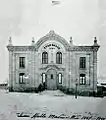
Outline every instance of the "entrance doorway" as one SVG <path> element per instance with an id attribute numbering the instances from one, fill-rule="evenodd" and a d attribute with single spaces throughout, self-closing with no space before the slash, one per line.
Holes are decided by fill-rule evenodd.
<path id="1" fill-rule="evenodd" d="M 56 90 L 57 88 L 57 75 L 56 70 L 52 69 L 51 69 L 47 71 L 47 89 L 52 90 Z"/>

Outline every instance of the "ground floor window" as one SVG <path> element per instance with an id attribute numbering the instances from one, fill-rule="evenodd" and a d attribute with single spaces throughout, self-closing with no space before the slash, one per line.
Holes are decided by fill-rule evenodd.
<path id="1" fill-rule="evenodd" d="M 62 84 L 62 74 L 60 73 L 59 72 L 58 77 L 59 84 Z"/>
<path id="2" fill-rule="evenodd" d="M 80 85 L 85 85 L 86 83 L 86 75 L 84 74 L 80 74 Z"/>
<path id="3" fill-rule="evenodd" d="M 46 80 L 46 74 L 44 73 L 42 73 L 42 82 L 43 84 Z"/>
<path id="4" fill-rule="evenodd" d="M 22 84 L 24 83 L 24 77 L 25 73 L 19 73 L 19 83 Z"/>

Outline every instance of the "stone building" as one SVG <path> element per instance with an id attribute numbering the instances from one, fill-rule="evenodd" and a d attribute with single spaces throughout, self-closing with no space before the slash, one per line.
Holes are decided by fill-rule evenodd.
<path id="1" fill-rule="evenodd" d="M 11 88 L 15 91 L 19 91 L 24 90 L 28 88 L 34 89 L 38 87 L 40 83 L 44 83 L 45 82 L 47 89 L 51 90 L 55 90 L 59 88 L 59 86 L 62 86 L 71 89 L 69 90 L 74 90 L 76 87 L 76 83 L 78 91 L 96 91 L 97 89 L 97 52 L 100 46 L 97 43 L 96 36 L 94 39 L 94 44 L 91 46 L 77 46 L 73 45 L 73 41 L 71 37 L 69 42 L 68 42 L 62 37 L 57 34 L 53 31 L 51 30 L 48 34 L 41 38 L 35 43 L 34 39 L 33 37 L 32 44 L 28 46 L 16 46 L 12 45 L 12 42 L 10 38 L 9 43 L 7 46 L 9 53 L 9 88 Z"/>

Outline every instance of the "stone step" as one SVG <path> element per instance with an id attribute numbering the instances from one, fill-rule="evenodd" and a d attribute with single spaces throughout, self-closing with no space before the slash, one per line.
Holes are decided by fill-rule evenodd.
<path id="1" fill-rule="evenodd" d="M 44 95 L 57 96 L 65 96 L 65 94 L 59 90 L 46 90 L 42 92 L 39 94 Z"/>

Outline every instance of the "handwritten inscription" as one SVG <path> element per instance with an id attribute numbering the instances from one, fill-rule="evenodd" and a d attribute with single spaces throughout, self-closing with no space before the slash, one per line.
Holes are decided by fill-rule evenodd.
<path id="1" fill-rule="evenodd" d="M 16 113 L 17 115 L 17 117 L 28 117 L 32 119 L 39 118 L 44 118 L 57 119 L 68 119 L 75 120 L 73 119 L 82 120 L 93 120 L 91 119 L 96 120 L 106 120 L 106 117 L 96 116 L 92 114 L 87 115 L 77 114 L 73 114 L 69 116 L 65 114 L 55 115 L 56 114 L 51 114 L 47 115 L 46 113 L 38 113 L 32 114 L 21 112 L 23 113 Z"/>

